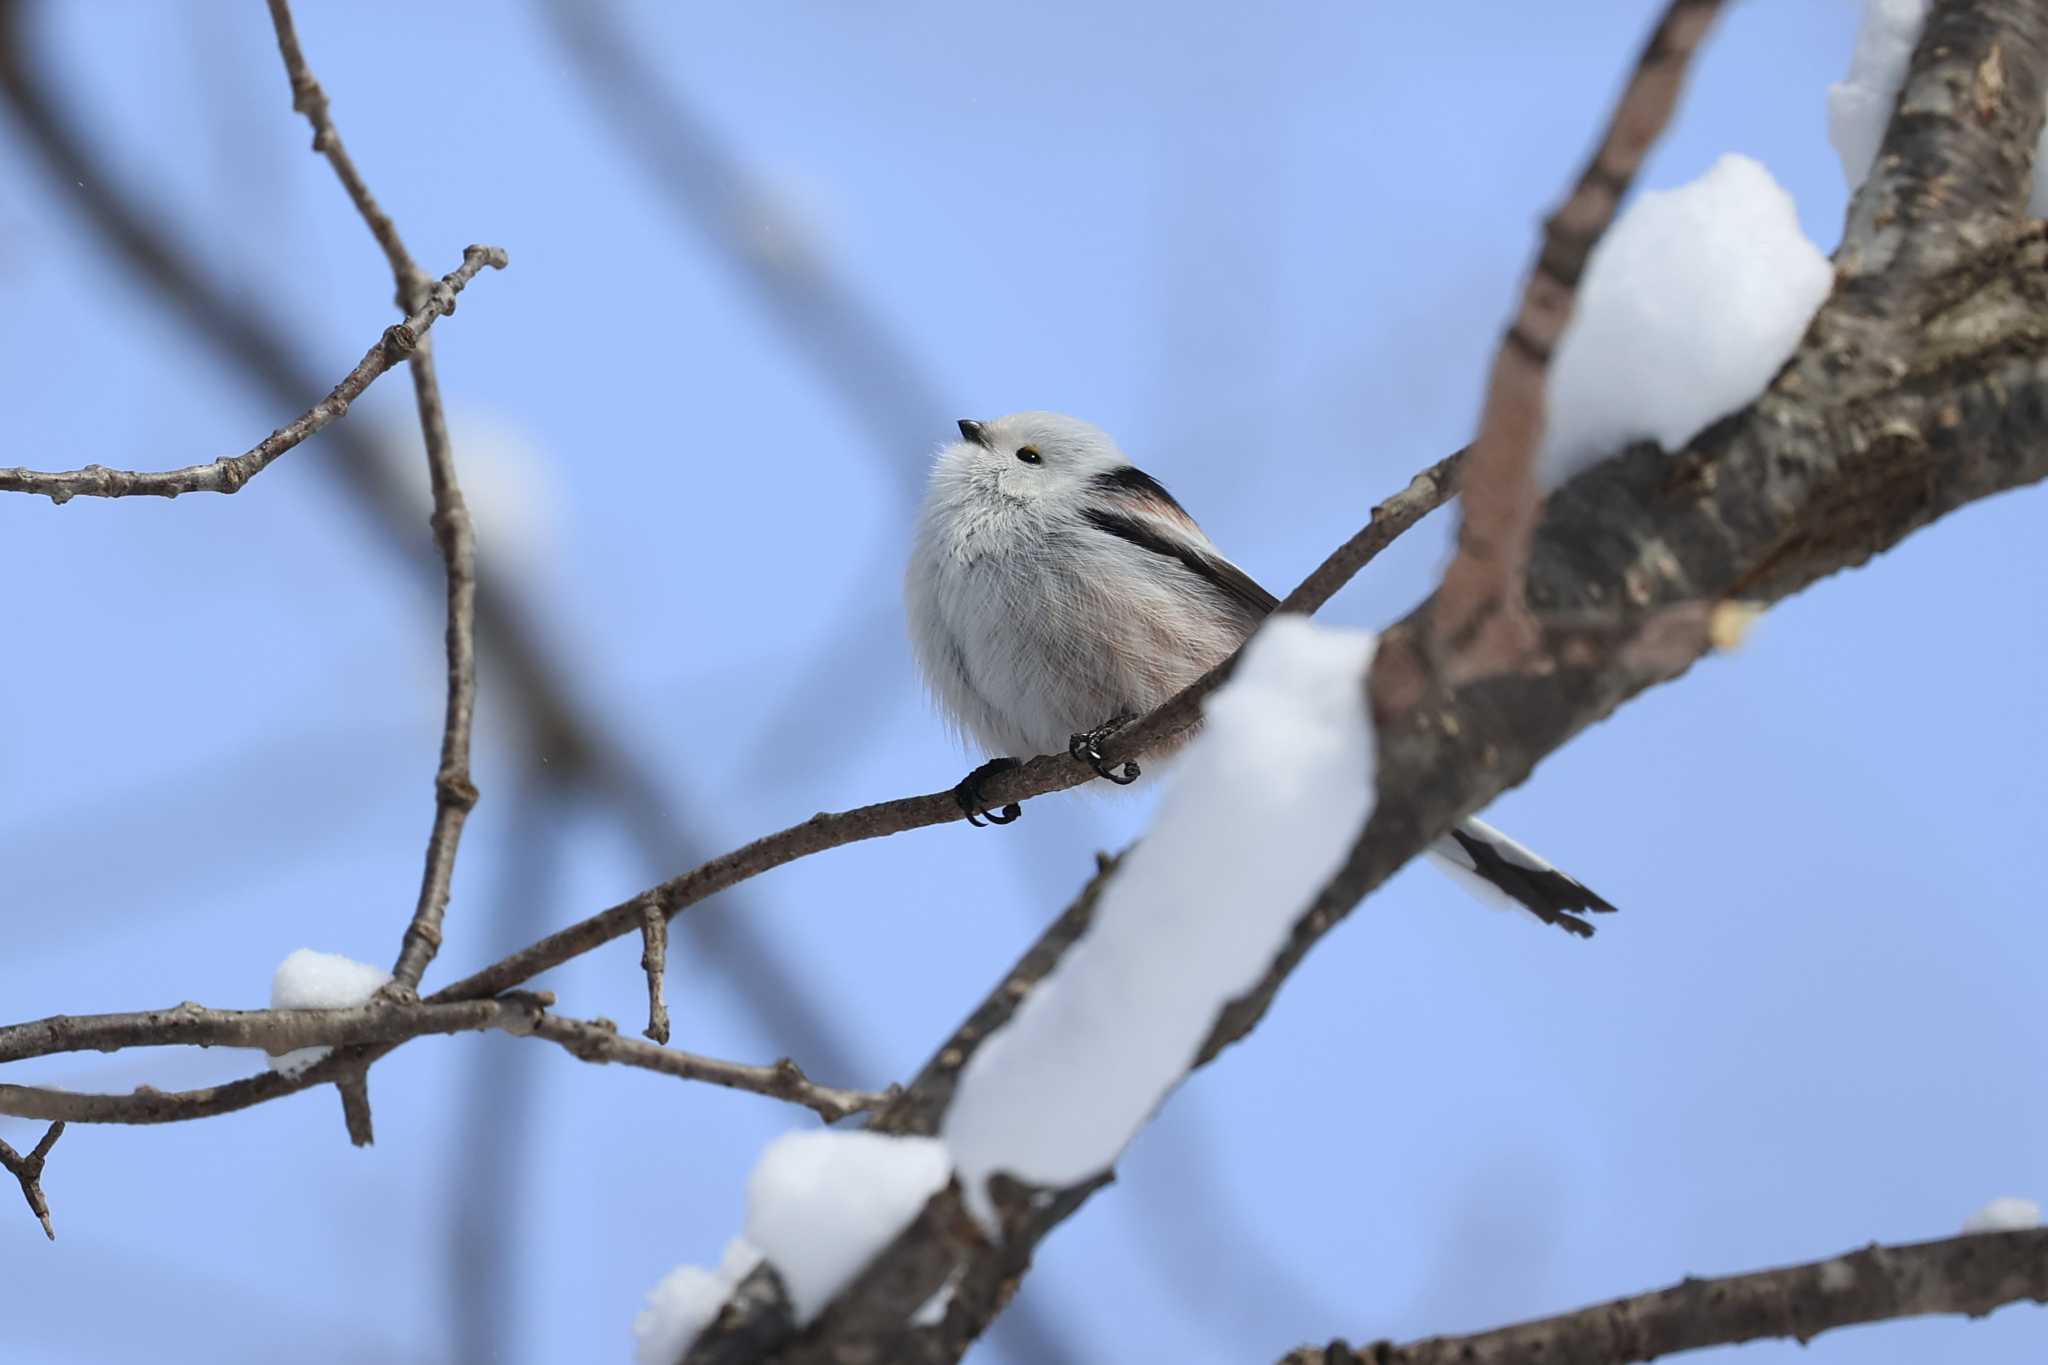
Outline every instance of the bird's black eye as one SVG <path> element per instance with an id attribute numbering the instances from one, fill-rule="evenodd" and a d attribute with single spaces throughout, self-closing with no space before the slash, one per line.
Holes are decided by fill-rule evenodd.
<path id="1" fill-rule="evenodd" d="M 1042 465 L 1042 457 L 1037 449 L 1031 446 L 1023 446 L 1018 449 L 1016 456 L 1019 461 L 1029 465 Z"/>

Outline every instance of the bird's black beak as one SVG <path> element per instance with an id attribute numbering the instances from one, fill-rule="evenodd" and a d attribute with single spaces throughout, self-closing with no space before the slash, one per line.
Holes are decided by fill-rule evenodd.
<path id="1" fill-rule="evenodd" d="M 990 445 L 982 423 L 971 419 L 959 419 L 957 425 L 963 439 L 988 449 Z"/>

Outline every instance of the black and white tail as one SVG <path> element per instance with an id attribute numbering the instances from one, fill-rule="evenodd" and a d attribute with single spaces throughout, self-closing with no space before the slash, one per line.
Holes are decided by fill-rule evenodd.
<path id="1" fill-rule="evenodd" d="M 1616 907 L 1518 842 L 1476 818 L 1464 820 L 1430 847 L 1429 852 L 1458 880 L 1483 899 L 1519 905 L 1546 923 L 1583 937 L 1591 937 L 1595 928 L 1581 915 L 1613 912 Z"/>

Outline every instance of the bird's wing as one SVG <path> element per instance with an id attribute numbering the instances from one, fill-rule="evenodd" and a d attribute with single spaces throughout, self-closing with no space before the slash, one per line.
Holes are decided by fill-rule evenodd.
<path id="1" fill-rule="evenodd" d="M 1093 499 L 1081 515 L 1092 527 L 1147 551 L 1177 561 L 1220 598 L 1225 605 L 1247 618 L 1247 629 L 1272 611 L 1279 600 L 1221 553 L 1162 484 L 1130 465 L 1095 477 L 1092 486 Z"/>

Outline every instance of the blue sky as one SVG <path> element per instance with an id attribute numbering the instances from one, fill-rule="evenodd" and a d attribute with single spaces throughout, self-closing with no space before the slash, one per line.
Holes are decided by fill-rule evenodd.
<path id="1" fill-rule="evenodd" d="M 1106 425 L 1257 578 L 1283 592 L 1413 472 L 1467 439 L 1487 358 L 1545 212 L 1583 156 L 1647 21 L 1644 5 L 1500 6 L 945 5 L 620 6 L 634 45 L 748 179 L 728 232 L 707 238 L 626 153 L 540 7 L 360 4 L 303 6 L 300 33 L 351 149 L 425 266 L 444 272 L 472 240 L 511 251 L 436 334 L 464 479 L 480 506 L 483 571 L 517 588 L 588 712 L 658 777 L 672 843 L 715 851 L 825 810 L 948 785 L 966 766 L 919 694 L 898 618 L 898 578 L 923 465 L 956 417 L 1051 406 Z M 1463 1331 L 1671 1282 L 1948 1233 L 1994 1194 L 2048 1196 L 2040 830 L 2048 816 L 2040 489 L 1981 503 L 1770 613 L 1745 647 L 1644 698 L 1559 753 L 1489 815 L 1624 907 L 1589 945 L 1476 908 L 1427 867 L 1399 876 L 1314 954 L 1257 1033 L 1176 1096 L 1086 1212 L 1056 1233 L 984 1358 L 1269 1360 L 1302 1341 Z M 231 499 L 0 504 L 12 652 L 0 676 L 0 1015 L 263 1003 L 276 962 L 301 945 L 387 962 L 416 891 L 440 713 L 440 595 L 342 503 L 318 438 Z M 46 1246 L 23 1211 L 0 1226 L 0 1281 L 36 1309 L 0 1314 L 7 1360 L 463 1360 L 624 1359 L 641 1294 L 678 1261 L 717 1259 L 761 1143 L 809 1119 L 774 1102 L 576 1062 L 528 1042 L 472 1037 L 412 1044 L 373 1073 L 379 1144 L 350 1150 L 331 1091 L 172 1129 L 73 1128 L 47 1176 L 60 1242 Z M 1042 799 L 1010 830 L 931 829 L 806 860 L 690 913 L 715 935 L 749 933 L 785 972 L 773 989 L 681 936 L 670 976 L 677 1045 L 752 1061 L 792 1052 L 823 1081 L 876 1086 L 909 1075 L 1149 807 L 1147 797 Z M 300 362 L 331 384 L 390 320 L 386 269 L 294 116 L 262 7 L 75 0 L 30 14 L 41 69 L 102 157 L 224 289 L 288 327 Z M 0 123 L 0 376 L 13 464 L 163 468 L 244 449 L 318 395 L 281 405 L 207 352 L 106 254 L 8 121 Z M 666 875 L 608 807 L 533 780 L 501 684 L 486 673 L 475 812 L 433 985 Z M 1824 87 L 1847 67 L 1856 7 L 1734 6 L 1644 183 L 1678 185 L 1734 150 L 1770 166 L 1824 250 L 1838 237 L 1845 190 L 1825 133 Z M 738 248 L 785 282 L 826 271 L 907 358 L 908 381 L 826 375 L 733 263 Z M 1750 1348 L 1746 1362 L 2021 1361 L 2039 1353 L 2041 1309 Z M 91 1088 L 194 1086 L 247 1073 L 243 1053 L 53 1058 L 21 1073 Z M 1442 567 L 1449 517 L 1412 534 L 1324 614 L 1370 627 L 1403 613 Z M 639 1019 L 637 946 L 619 943 L 544 979 L 568 1013 Z M 408 461 L 409 386 L 391 376 L 347 417 Z"/>

